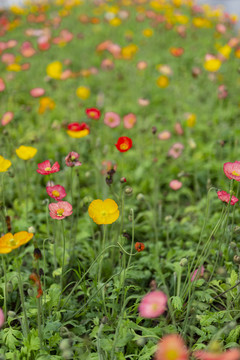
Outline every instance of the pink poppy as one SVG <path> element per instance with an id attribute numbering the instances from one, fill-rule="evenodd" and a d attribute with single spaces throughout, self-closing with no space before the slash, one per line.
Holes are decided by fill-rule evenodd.
<path id="1" fill-rule="evenodd" d="M 237 46 L 239 42 L 239 39 L 235 37 L 233 38 L 231 38 L 228 43 L 229 46 L 232 47 L 232 48 Z"/>
<path id="2" fill-rule="evenodd" d="M 165 336 L 159 341 L 159 342 L 157 346 L 157 350 L 155 354 L 155 360 L 187 360 L 189 357 L 188 351 L 186 346 L 181 336 L 176 334 L 170 334 Z"/>
<path id="3" fill-rule="evenodd" d="M 143 69 L 147 68 L 147 62 L 145 61 L 139 61 L 137 64 L 137 69 L 140 70 L 145 70 Z"/>
<path id="4" fill-rule="evenodd" d="M 217 24 L 216 27 L 216 31 L 222 34 L 224 34 L 225 33 L 227 29 L 225 25 L 223 24 Z"/>
<path id="5" fill-rule="evenodd" d="M 136 115 L 132 113 L 130 113 L 128 114 L 123 117 L 124 127 L 128 129 L 134 128 L 133 127 L 135 124 L 137 120 L 136 117 Z"/>
<path id="6" fill-rule="evenodd" d="M 31 42 L 26 41 L 22 44 L 20 52 L 23 56 L 29 58 L 27 57 L 32 57 L 36 52 L 34 48 L 32 46 Z"/>
<path id="7" fill-rule="evenodd" d="M 153 291 L 143 297 L 139 306 L 139 313 L 141 317 L 148 318 L 155 318 L 164 313 L 166 309 L 167 305 L 167 298 L 166 294 L 160 291 Z"/>
<path id="8" fill-rule="evenodd" d="M 158 134 L 158 139 L 163 140 L 167 140 L 171 138 L 171 133 L 169 131 L 165 130 Z"/>
<path id="9" fill-rule="evenodd" d="M 175 132 L 179 135 L 183 135 L 184 133 L 184 131 L 181 124 L 178 122 L 176 123 L 175 124 L 174 128 Z"/>
<path id="10" fill-rule="evenodd" d="M 5 84 L 2 78 L 0 78 L 0 92 L 4 91 L 5 89 Z"/>
<path id="11" fill-rule="evenodd" d="M 240 200 L 238 199 L 234 196 L 230 196 L 230 194 L 225 191 L 218 191 L 217 194 L 219 199 L 224 202 L 229 203 L 230 199 L 230 197 L 231 197 L 231 201 L 230 204 L 233 205 Z"/>
<path id="12" fill-rule="evenodd" d="M 114 68 L 114 64 L 113 60 L 106 58 L 107 59 L 103 59 L 101 64 L 101 68 L 104 70 L 112 70 Z"/>
<path id="13" fill-rule="evenodd" d="M 239 360 L 240 358 L 240 350 L 237 348 L 232 348 L 222 353 L 218 353 L 210 352 L 204 350 L 200 350 L 196 351 L 193 353 L 194 357 L 200 360 Z"/>
<path id="14" fill-rule="evenodd" d="M 224 163 L 223 170 L 225 174 L 229 179 L 233 179 L 237 181 L 240 181 L 240 161 L 236 161 L 233 163 L 230 162 Z"/>
<path id="15" fill-rule="evenodd" d="M 64 29 L 60 31 L 60 36 L 62 40 L 66 42 L 70 42 L 73 38 L 73 34 L 68 30 L 66 29 Z"/>
<path id="16" fill-rule="evenodd" d="M 7 41 L 7 48 L 12 48 L 16 46 L 17 45 L 17 41 L 15 39 L 11 39 Z"/>
<path id="17" fill-rule="evenodd" d="M 40 87 L 31 89 L 30 94 L 31 96 L 36 98 L 39 97 L 43 96 L 45 94 L 45 90 L 42 88 L 38 88 Z"/>
<path id="18" fill-rule="evenodd" d="M 49 206 L 50 216 L 54 219 L 60 220 L 65 218 L 66 217 L 71 215 L 72 213 L 72 205 L 66 201 L 60 201 L 56 203 L 50 203 Z"/>
<path id="19" fill-rule="evenodd" d="M 72 71 L 69 69 L 65 69 L 67 70 L 64 70 L 61 74 L 60 78 L 61 80 L 65 80 L 72 77 Z"/>
<path id="20" fill-rule="evenodd" d="M 218 97 L 219 99 L 223 99 L 227 97 L 228 96 L 228 92 L 226 86 L 223 84 L 219 86 L 218 89 Z"/>
<path id="21" fill-rule="evenodd" d="M 0 329 L 2 327 L 5 321 L 4 314 L 3 310 L 0 308 Z"/>
<path id="22" fill-rule="evenodd" d="M 169 156 L 175 159 L 181 156 L 182 152 L 184 148 L 184 145 L 180 143 L 177 143 L 173 144 L 173 145 L 168 152 L 168 156 Z"/>
<path id="23" fill-rule="evenodd" d="M 21 70 L 26 71 L 27 70 L 31 67 L 30 63 L 25 63 L 21 65 Z"/>
<path id="24" fill-rule="evenodd" d="M 198 278 L 203 276 L 205 268 L 203 267 L 205 266 L 201 266 L 201 270 L 199 271 L 198 267 L 191 275 L 191 281 L 192 283 L 195 279 L 196 281 L 196 277 Z"/>
<path id="25" fill-rule="evenodd" d="M 121 54 L 121 47 L 117 44 L 112 44 L 114 43 L 110 44 L 109 45 L 107 49 L 115 58 L 120 58 Z"/>
<path id="26" fill-rule="evenodd" d="M 110 127 L 110 128 L 114 128 L 120 125 L 120 121 L 121 121 L 120 117 L 117 113 L 113 112 L 107 112 L 106 114 L 105 112 L 104 123 L 104 124 Z"/>
<path id="27" fill-rule="evenodd" d="M 4 53 L 1 58 L 1 61 L 4 63 L 9 65 L 14 63 L 15 61 L 15 55 L 14 55 L 10 53 Z"/>
<path id="28" fill-rule="evenodd" d="M 14 113 L 12 112 L 6 112 L 2 117 L 1 121 L 1 125 L 4 126 L 11 122 L 14 116 Z"/>
<path id="29" fill-rule="evenodd" d="M 46 189 L 47 192 L 50 197 L 55 199 L 55 200 L 59 201 L 65 197 L 67 195 L 64 187 L 60 185 L 56 185 L 52 186 L 47 186 Z"/>
<path id="30" fill-rule="evenodd" d="M 39 174 L 46 175 L 60 171 L 60 166 L 58 162 L 56 162 L 51 166 L 50 162 L 51 161 L 47 160 L 43 162 L 38 164 L 38 168 L 37 171 Z"/>
<path id="31" fill-rule="evenodd" d="M 76 152 L 73 151 L 69 153 L 65 158 L 65 162 L 68 167 L 71 167 L 80 166 L 83 164 L 79 161 L 78 160 L 80 155 Z"/>
<path id="32" fill-rule="evenodd" d="M 172 180 L 169 184 L 170 188 L 176 191 L 177 190 L 179 190 L 182 186 L 182 182 L 181 182 L 177 180 Z"/>
<path id="33" fill-rule="evenodd" d="M 138 100 L 138 104 L 141 106 L 148 106 L 150 102 L 148 99 L 140 98 Z"/>

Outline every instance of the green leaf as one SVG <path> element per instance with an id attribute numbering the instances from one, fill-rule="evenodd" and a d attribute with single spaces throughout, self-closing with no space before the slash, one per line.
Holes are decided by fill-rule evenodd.
<path id="1" fill-rule="evenodd" d="M 181 298 L 178 296 L 172 296 L 171 298 L 171 302 L 174 308 L 174 309 L 179 310 L 181 310 L 183 306 L 183 302 Z"/>

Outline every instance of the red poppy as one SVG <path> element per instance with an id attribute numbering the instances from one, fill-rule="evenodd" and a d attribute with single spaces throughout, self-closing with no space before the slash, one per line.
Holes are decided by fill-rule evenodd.
<path id="1" fill-rule="evenodd" d="M 86 108 L 86 113 L 88 117 L 92 119 L 97 120 L 99 119 L 101 114 L 99 110 L 96 108 L 88 108 L 87 110 Z"/>
<path id="2" fill-rule="evenodd" d="M 135 250 L 136 248 L 137 252 L 140 252 L 144 250 L 145 248 L 144 244 L 140 242 L 136 242 L 135 245 Z"/>
<path id="3" fill-rule="evenodd" d="M 178 48 L 172 47 L 171 49 L 170 47 L 170 52 L 173 56 L 178 57 L 179 57 L 184 53 L 184 49 L 180 47 Z"/>
<path id="4" fill-rule="evenodd" d="M 120 137 L 115 145 L 120 152 L 125 152 L 129 150 L 132 146 L 132 141 L 129 137 L 123 136 L 124 137 Z"/>
<path id="5" fill-rule="evenodd" d="M 79 123 L 75 122 L 68 125 L 68 129 L 67 134 L 71 137 L 76 138 L 80 138 L 85 136 L 89 134 L 90 130 L 89 126 L 85 123 Z"/>
<path id="6" fill-rule="evenodd" d="M 37 294 L 36 298 L 40 298 L 42 296 L 43 292 L 41 285 L 40 279 L 38 275 L 36 273 L 32 273 L 31 275 L 30 273 L 29 279 L 33 281 L 34 281 L 35 285 L 38 287 Z"/>
<path id="7" fill-rule="evenodd" d="M 50 162 L 51 161 L 47 160 L 43 162 L 38 164 L 38 168 L 37 171 L 39 174 L 46 175 L 60 171 L 60 166 L 58 162 L 56 162 L 51 166 Z"/>

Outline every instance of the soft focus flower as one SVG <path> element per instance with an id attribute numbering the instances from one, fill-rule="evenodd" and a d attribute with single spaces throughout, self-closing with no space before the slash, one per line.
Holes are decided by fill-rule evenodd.
<path id="1" fill-rule="evenodd" d="M 16 148 L 16 153 L 19 158 L 24 160 L 28 160 L 32 158 L 36 155 L 37 151 L 37 149 L 33 147 L 29 146 L 25 146 L 21 145 L 17 150 Z"/>
<path id="2" fill-rule="evenodd" d="M 31 89 L 30 94 L 32 97 L 36 97 L 34 98 L 40 97 L 44 95 L 45 91 L 43 88 L 38 88 L 40 87 Z"/>
<path id="3" fill-rule="evenodd" d="M 137 69 L 140 70 L 145 70 L 143 69 L 147 68 L 147 62 L 145 61 L 139 61 L 137 64 Z"/>
<path id="4" fill-rule="evenodd" d="M 66 217 L 71 215 L 72 213 L 72 205 L 66 201 L 60 201 L 56 203 L 50 203 L 49 206 L 50 216 L 54 219 L 60 220 L 65 218 Z"/>
<path id="5" fill-rule="evenodd" d="M 185 115 L 186 121 L 186 125 L 189 127 L 194 127 L 196 123 L 196 115 L 193 113 L 186 113 Z"/>
<path id="6" fill-rule="evenodd" d="M 7 113 L 3 114 L 1 121 L 1 125 L 4 126 L 5 126 L 13 120 L 14 114 L 15 113 L 8 111 L 10 112 L 5 112 Z"/>
<path id="7" fill-rule="evenodd" d="M 237 348 L 232 348 L 222 353 L 210 351 L 200 350 L 196 351 L 193 353 L 194 357 L 200 360 L 239 360 L 240 358 L 240 350 Z"/>
<path id="8" fill-rule="evenodd" d="M 17 72 L 21 71 L 21 66 L 18 64 L 14 63 L 7 66 L 7 71 L 10 71 Z"/>
<path id="9" fill-rule="evenodd" d="M 135 55 L 138 50 L 138 46 L 134 44 L 130 44 L 122 48 L 122 56 L 123 58 L 128 60 L 132 59 L 134 55 Z"/>
<path id="10" fill-rule="evenodd" d="M 169 78 L 167 76 L 163 75 L 162 74 L 159 78 L 158 76 L 157 83 L 158 87 L 163 88 L 165 88 L 169 86 Z"/>
<path id="11" fill-rule="evenodd" d="M 170 181 L 169 185 L 171 189 L 175 190 L 179 190 L 182 186 L 182 182 L 181 182 L 177 180 L 174 180 Z"/>
<path id="12" fill-rule="evenodd" d="M 0 154 L 0 172 L 6 172 L 11 165 L 12 165 L 11 161 L 6 159 L 2 156 Z"/>
<path id="13" fill-rule="evenodd" d="M 0 329 L 2 327 L 5 321 L 4 314 L 3 310 L 0 308 Z"/>
<path id="14" fill-rule="evenodd" d="M 50 197 L 55 199 L 55 200 L 59 201 L 65 197 L 67 195 L 64 187 L 60 185 L 56 185 L 52 186 L 47 186 L 46 189 L 47 192 Z"/>
<path id="15" fill-rule="evenodd" d="M 177 143 L 173 144 L 173 145 L 168 152 L 168 156 L 169 156 L 175 159 L 181 156 L 182 152 L 184 148 L 184 145 L 180 143 Z"/>
<path id="16" fill-rule="evenodd" d="M 141 106 L 148 106 L 150 102 L 148 99 L 140 98 L 138 100 L 138 104 Z"/>
<path id="17" fill-rule="evenodd" d="M 8 233 L 4 235 L 0 238 L 0 254 L 4 254 L 9 253 L 13 250 L 28 242 L 32 239 L 33 235 L 33 233 L 29 233 L 25 231 L 21 231 L 21 232 L 16 233 L 13 235 L 12 233 Z"/>
<path id="18" fill-rule="evenodd" d="M 164 313 L 166 309 L 167 305 L 167 297 L 164 292 L 158 291 L 153 291 L 143 297 L 139 306 L 139 313 L 141 317 L 148 318 L 155 318 Z"/>
<path id="19" fill-rule="evenodd" d="M 191 282 L 193 282 L 196 278 L 196 277 L 198 278 L 202 276 L 203 276 L 204 272 L 205 269 L 203 265 L 202 265 L 200 270 L 200 272 L 198 268 L 190 275 L 191 277 Z"/>
<path id="20" fill-rule="evenodd" d="M 111 224 L 117 220 L 119 216 L 119 212 L 117 203 L 113 200 L 111 199 L 107 199 L 103 201 L 99 199 L 92 201 L 88 209 L 89 216 L 92 218 L 95 223 L 99 225 L 104 224 Z"/>
<path id="21" fill-rule="evenodd" d="M 89 88 L 84 86 L 81 86 L 77 88 L 76 93 L 79 98 L 83 100 L 85 100 L 89 98 L 90 94 L 90 90 Z"/>
<path id="22" fill-rule="evenodd" d="M 2 78 L 0 78 L 0 92 L 4 91 L 5 89 L 5 84 Z"/>
<path id="23" fill-rule="evenodd" d="M 237 181 L 240 181 L 240 161 L 236 161 L 233 163 L 230 162 L 224 163 L 223 170 L 225 174 L 229 179 L 233 179 Z"/>
<path id="24" fill-rule="evenodd" d="M 119 126 L 121 120 L 119 115 L 117 113 L 113 112 L 107 112 L 106 114 L 105 112 L 104 120 L 104 124 L 112 128 L 114 128 L 118 126 Z"/>
<path id="25" fill-rule="evenodd" d="M 104 70 L 112 70 L 114 67 L 114 63 L 112 59 L 111 59 L 105 58 L 107 59 L 103 59 L 101 63 L 101 68 Z"/>
<path id="26" fill-rule="evenodd" d="M 152 29 L 148 28 L 146 30 L 145 28 L 142 32 L 142 34 L 146 37 L 151 37 L 153 34 L 154 33 Z"/>
<path id="27" fill-rule="evenodd" d="M 55 102 L 49 97 L 43 97 L 39 99 L 39 107 L 38 111 L 40 115 L 41 114 L 45 113 L 46 110 L 53 110 L 55 107 Z"/>
<path id="28" fill-rule="evenodd" d="M 186 346 L 183 340 L 180 335 L 175 334 L 171 334 L 163 337 L 159 342 L 157 346 L 157 349 L 154 360 L 186 360 L 189 358 L 188 355 L 188 351 Z"/>
<path id="29" fill-rule="evenodd" d="M 171 138 L 171 133 L 169 131 L 165 130 L 158 134 L 158 139 L 163 140 L 167 140 Z"/>
<path id="30" fill-rule="evenodd" d="M 164 75 L 168 76 L 172 75 L 173 72 L 172 71 L 171 67 L 168 65 L 163 64 L 159 64 L 158 66 L 157 64 L 157 70 Z"/>
<path id="31" fill-rule="evenodd" d="M 221 65 L 221 61 L 218 59 L 214 57 L 212 58 L 211 58 L 205 61 L 204 66 L 205 69 L 210 72 L 217 72 L 219 69 Z"/>
<path id="32" fill-rule="evenodd" d="M 62 70 L 62 65 L 60 61 L 56 61 L 51 63 L 47 66 L 47 67 L 46 71 L 48 76 L 54 79 L 59 79 L 61 78 Z"/>
<path id="33" fill-rule="evenodd" d="M 137 120 L 136 117 L 136 115 L 132 113 L 130 113 L 128 114 L 123 117 L 124 127 L 128 129 L 134 128 L 133 127 L 135 124 Z"/>
<path id="34" fill-rule="evenodd" d="M 136 242 L 135 245 L 135 250 L 136 248 L 137 252 L 140 252 L 144 250 L 145 248 L 144 244 L 141 242 Z M 126 183 L 126 180 L 125 181 Z"/>
<path id="35" fill-rule="evenodd" d="M 69 153 L 65 158 L 65 162 L 68 167 L 80 166 L 83 164 L 79 161 L 78 160 L 80 155 L 76 152 L 73 152 L 73 151 Z"/>
<path id="36" fill-rule="evenodd" d="M 218 97 L 219 99 L 223 99 L 227 97 L 228 96 L 228 92 L 226 86 L 223 84 L 219 86 L 218 89 Z"/>
<path id="37" fill-rule="evenodd" d="M 99 109 L 95 108 L 87 108 L 86 111 L 87 116 L 91 119 L 98 120 L 100 118 L 101 114 Z"/>
<path id="38" fill-rule="evenodd" d="M 179 135 L 183 135 L 184 133 L 184 131 L 182 127 L 181 123 L 177 122 L 178 123 L 175 123 L 174 129 L 177 134 Z"/>
<path id="39" fill-rule="evenodd" d="M 87 124 L 83 122 L 84 123 L 72 123 L 68 125 L 68 128 L 67 133 L 70 137 L 75 138 L 81 138 L 86 136 L 90 133 L 90 129 L 88 125 Z"/>
<path id="40" fill-rule="evenodd" d="M 38 164 L 38 167 L 37 172 L 40 174 L 44 175 L 48 175 L 52 173 L 59 172 L 60 170 L 60 166 L 58 162 L 56 162 L 51 166 L 50 162 L 51 161 L 47 160 L 43 162 Z"/>
<path id="41" fill-rule="evenodd" d="M 192 75 L 195 79 L 196 78 L 201 74 L 201 69 L 198 67 L 193 67 L 192 70 Z"/>
<path id="42" fill-rule="evenodd" d="M 221 201 L 229 203 L 230 199 L 230 197 L 231 197 L 231 201 L 230 204 L 233 205 L 240 200 L 238 199 L 234 196 L 232 196 L 232 198 L 230 194 L 225 191 L 218 191 L 217 193 L 218 197 Z"/>
<path id="43" fill-rule="evenodd" d="M 178 57 L 179 57 L 184 53 L 184 49 L 180 47 L 179 48 L 173 47 L 170 48 L 170 52 L 173 56 Z"/>
<path id="44" fill-rule="evenodd" d="M 123 136 L 124 137 L 119 137 L 118 142 L 117 140 L 117 144 L 115 144 L 116 148 L 121 152 L 125 152 L 129 150 L 132 146 L 132 141 L 129 137 Z"/>

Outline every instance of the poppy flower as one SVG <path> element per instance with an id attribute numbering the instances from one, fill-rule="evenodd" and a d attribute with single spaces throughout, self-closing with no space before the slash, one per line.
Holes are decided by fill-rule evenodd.
<path id="1" fill-rule="evenodd" d="M 231 197 L 231 200 L 230 204 L 233 205 L 240 200 L 238 199 L 234 196 L 230 197 L 232 196 L 230 194 L 225 191 L 218 191 L 217 194 L 219 199 L 224 202 L 229 203 Z"/>
<path id="2" fill-rule="evenodd" d="M 60 61 L 57 61 L 50 63 L 47 67 L 46 71 L 48 76 L 51 78 L 55 79 L 59 79 L 61 78 L 62 70 L 62 63 Z"/>
<path id="3" fill-rule="evenodd" d="M 33 233 L 29 233 L 26 231 L 22 231 L 17 233 L 16 233 L 13 235 L 12 233 L 8 233 L 4 235 L 0 238 L 0 254 L 4 254 L 9 253 L 13 250 L 20 247 L 20 246 L 25 244 L 31 240 L 33 236 Z"/>
<path id="4" fill-rule="evenodd" d="M 47 160 L 43 162 L 38 164 L 38 169 L 36 171 L 40 174 L 44 175 L 48 175 L 52 173 L 59 172 L 60 170 L 60 166 L 58 162 L 56 162 L 51 166 L 50 162 L 51 161 Z"/>
<path id="5" fill-rule="evenodd" d="M 202 265 L 200 270 L 200 272 L 198 268 L 190 275 L 191 277 L 191 282 L 192 282 L 200 277 L 202 277 L 204 274 L 205 269 L 203 265 Z"/>
<path id="6" fill-rule="evenodd" d="M 135 248 L 137 252 L 140 252 L 144 250 L 145 248 L 144 244 L 141 242 L 136 242 L 135 244 Z M 123 182 L 126 182 L 126 178 L 125 181 Z"/>
<path id="7" fill-rule="evenodd" d="M 175 143 L 175 145 L 174 143 L 168 152 L 168 156 L 172 157 L 172 158 L 176 159 L 181 156 L 182 152 L 184 148 L 184 145 L 180 143 Z"/>
<path id="8" fill-rule="evenodd" d="M 239 360 L 240 358 L 240 350 L 237 348 L 233 348 L 221 353 L 217 352 L 201 350 L 196 351 L 193 353 L 194 357 L 200 360 Z"/>
<path id="9" fill-rule="evenodd" d="M 69 153 L 65 158 L 65 162 L 68 167 L 81 166 L 82 164 L 78 159 L 80 155 L 76 152 L 73 152 L 73 151 Z"/>
<path id="10" fill-rule="evenodd" d="M 75 138 L 79 138 L 84 137 L 89 134 L 90 130 L 89 126 L 85 123 L 84 122 L 82 123 L 72 123 L 68 125 L 68 128 L 67 133 L 70 137 Z"/>
<path id="11" fill-rule="evenodd" d="M 185 113 L 186 123 L 187 126 L 190 127 L 194 127 L 196 123 L 196 115 L 193 113 Z"/>
<path id="12" fill-rule="evenodd" d="M 104 124 L 110 127 L 110 128 L 114 128 L 120 125 L 121 120 L 119 115 L 117 113 L 113 112 L 107 112 L 106 114 L 105 112 L 104 120 Z"/>
<path id="13" fill-rule="evenodd" d="M 32 158 L 36 155 L 37 151 L 37 149 L 33 147 L 29 146 L 25 146 L 21 145 L 17 150 L 16 148 L 16 153 L 19 158 L 24 160 L 28 160 Z"/>
<path id="14" fill-rule="evenodd" d="M 158 134 L 158 139 L 163 140 L 167 140 L 171 138 L 171 132 L 170 132 L 166 130 L 162 131 L 162 132 Z"/>
<path id="15" fill-rule="evenodd" d="M 43 97 L 39 99 L 39 106 L 38 113 L 41 114 L 45 113 L 46 110 L 53 110 L 55 107 L 55 102 L 49 97 Z"/>
<path id="16" fill-rule="evenodd" d="M 5 126 L 12 121 L 13 117 L 14 117 L 14 113 L 12 112 L 5 112 L 7 113 L 3 114 L 1 121 L 1 125 L 4 126 Z"/>
<path id="17" fill-rule="evenodd" d="M 100 111 L 96 108 L 87 108 L 86 111 L 87 116 L 91 119 L 97 120 L 99 119 L 101 115 Z"/>
<path id="18" fill-rule="evenodd" d="M 187 348 L 181 336 L 176 334 L 171 334 L 164 336 L 159 342 L 157 346 L 157 350 L 155 354 L 155 360 L 188 360 L 189 357 Z"/>
<path id="19" fill-rule="evenodd" d="M 2 156 L 0 156 L 0 172 L 6 172 L 11 165 L 12 165 L 11 161 L 6 159 Z"/>
<path id="20" fill-rule="evenodd" d="M 72 213 L 72 205 L 66 201 L 60 201 L 56 203 L 50 203 L 49 206 L 50 216 L 54 219 L 60 220 L 65 218 L 66 217 L 71 215 Z"/>
<path id="21" fill-rule="evenodd" d="M 170 188 L 176 191 L 177 190 L 179 190 L 182 186 L 182 182 L 181 182 L 177 180 L 172 180 L 169 184 Z"/>
<path id="22" fill-rule="evenodd" d="M 223 170 L 225 174 L 229 179 L 233 179 L 237 181 L 240 181 L 240 161 L 236 161 L 233 163 L 230 162 L 224 163 Z"/>
<path id="23" fill-rule="evenodd" d="M 80 99 L 85 100 L 89 98 L 90 94 L 90 90 L 89 88 L 84 86 L 81 86 L 77 88 L 76 93 L 76 94 Z"/>
<path id="24" fill-rule="evenodd" d="M 167 305 L 167 298 L 166 294 L 161 291 L 153 291 L 143 297 L 139 306 L 139 313 L 141 317 L 148 318 L 155 318 L 164 313 L 166 309 Z"/>
<path id="25" fill-rule="evenodd" d="M 67 195 L 64 187 L 60 185 L 56 185 L 52 186 L 47 186 L 46 189 L 47 192 L 50 197 L 55 199 L 55 200 L 59 201 L 65 197 Z"/>
<path id="26" fill-rule="evenodd" d="M 31 89 L 30 94 L 32 97 L 36 97 L 34 98 L 40 97 L 44 95 L 45 91 L 43 88 L 38 88 L 40 87 Z"/>
<path id="27" fill-rule="evenodd" d="M 40 279 L 38 274 L 34 273 L 32 273 L 31 275 L 30 273 L 29 279 L 33 281 L 34 281 L 34 282 L 38 289 L 37 290 L 37 294 L 36 298 L 40 298 L 42 296 L 43 292 L 41 285 Z"/>
<path id="28" fill-rule="evenodd" d="M 116 148 L 121 152 L 125 152 L 129 150 L 132 146 L 132 141 L 129 137 L 123 136 L 124 137 L 119 137 L 118 142 L 117 140 L 117 144 L 115 144 Z"/>
<path id="29" fill-rule="evenodd" d="M 123 117 L 124 127 L 128 129 L 134 128 L 133 127 L 135 124 L 137 120 L 136 117 L 136 115 L 132 113 L 130 113 L 128 114 Z"/>
<path id="30" fill-rule="evenodd" d="M 163 88 L 165 88 L 169 86 L 169 78 L 167 76 L 163 75 L 162 75 L 160 76 L 159 76 L 156 83 L 157 83 L 158 87 Z"/>
<path id="31" fill-rule="evenodd" d="M 207 71 L 212 72 L 217 72 L 221 66 L 221 61 L 218 59 L 214 57 L 210 57 L 212 58 L 207 59 L 204 64 L 204 67 Z"/>
<path id="32" fill-rule="evenodd" d="M 88 209 L 89 216 L 92 218 L 95 223 L 99 225 L 104 224 L 111 224 L 117 220 L 119 216 L 119 212 L 117 203 L 113 200 L 111 199 L 107 199 L 103 201 L 99 199 L 92 201 Z"/>
<path id="33" fill-rule="evenodd" d="M 0 92 L 4 91 L 5 89 L 5 84 L 2 78 L 0 78 Z"/>
<path id="34" fill-rule="evenodd" d="M 184 53 L 184 49 L 180 47 L 176 48 L 177 47 L 172 47 L 170 48 L 170 52 L 173 56 L 178 57 L 179 57 Z"/>

